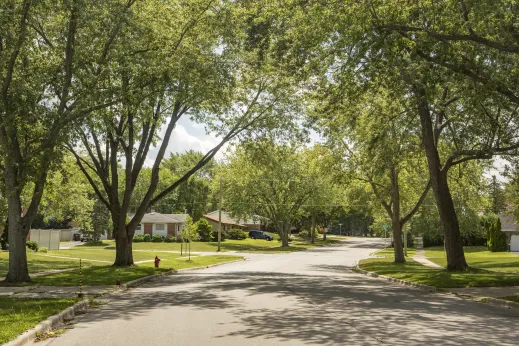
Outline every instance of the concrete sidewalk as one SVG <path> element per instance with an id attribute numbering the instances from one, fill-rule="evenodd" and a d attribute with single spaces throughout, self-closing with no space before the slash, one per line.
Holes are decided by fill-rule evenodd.
<path id="1" fill-rule="evenodd" d="M 416 250 L 416 252 L 414 256 L 413 255 L 413 260 L 425 266 L 433 268 L 442 268 L 441 266 L 427 259 L 425 255 L 425 251 L 422 249 L 418 250 Z"/>

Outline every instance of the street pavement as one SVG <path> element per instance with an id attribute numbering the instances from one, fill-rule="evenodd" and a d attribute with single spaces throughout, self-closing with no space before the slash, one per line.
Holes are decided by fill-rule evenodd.
<path id="1" fill-rule="evenodd" d="M 55 346 L 90 345 L 215 345 L 381 345 L 519 345 L 519 311 L 500 308 L 462 299 L 450 294 L 430 293 L 354 273 L 350 269 L 359 260 L 366 257 L 381 246 L 381 239 L 351 238 L 340 245 L 287 254 L 250 254 L 248 260 L 162 278 L 129 291 L 110 296 L 107 303 L 79 317 L 67 332 L 57 338 L 38 343 Z"/>

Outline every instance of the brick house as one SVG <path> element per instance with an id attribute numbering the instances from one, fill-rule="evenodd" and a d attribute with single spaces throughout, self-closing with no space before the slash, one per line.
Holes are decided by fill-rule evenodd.
<path id="1" fill-rule="evenodd" d="M 230 216 L 223 210 L 221 214 L 222 226 L 222 230 L 224 231 L 235 228 L 243 229 L 244 231 L 257 230 L 262 230 L 264 226 L 262 222 L 263 217 L 258 216 L 253 219 L 239 220 Z M 219 224 L 219 210 L 214 211 L 204 215 L 203 216 L 215 230 L 218 230 Z"/>
<path id="2" fill-rule="evenodd" d="M 146 213 L 135 231 L 135 235 L 140 235 L 149 234 L 153 236 L 157 234 L 165 237 L 170 236 L 177 237 L 182 229 L 188 214 L 163 214 L 155 212 Z"/>

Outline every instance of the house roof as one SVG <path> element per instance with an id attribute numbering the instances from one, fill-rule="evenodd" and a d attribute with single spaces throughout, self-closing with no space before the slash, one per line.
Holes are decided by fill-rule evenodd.
<path id="1" fill-rule="evenodd" d="M 146 213 L 143 217 L 141 221 L 141 223 L 184 223 L 185 219 L 185 216 L 183 219 L 175 217 L 178 215 L 187 215 L 185 214 L 163 214 L 155 212 L 151 213 Z"/>
<path id="2" fill-rule="evenodd" d="M 258 224 L 260 219 L 263 217 L 257 216 L 256 222 L 254 219 L 240 220 L 231 217 L 229 214 L 222 210 L 221 216 L 222 220 L 222 223 L 226 224 L 239 225 L 249 225 Z M 207 218 L 215 221 L 219 221 L 219 209 L 204 215 Z"/>
<path id="3" fill-rule="evenodd" d="M 188 214 L 162 214 L 174 219 L 182 223 L 185 223 L 186 218 L 190 215 Z"/>
<path id="4" fill-rule="evenodd" d="M 518 232 L 519 230 L 519 225 L 516 224 L 513 216 L 504 214 L 499 214 L 499 218 L 501 223 L 501 228 L 503 232 Z"/>

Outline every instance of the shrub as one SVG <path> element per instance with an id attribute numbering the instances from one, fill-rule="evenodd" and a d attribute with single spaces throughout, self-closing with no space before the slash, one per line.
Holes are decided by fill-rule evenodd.
<path id="1" fill-rule="evenodd" d="M 135 235 L 133 238 L 133 242 L 144 242 L 144 235 Z"/>
<path id="2" fill-rule="evenodd" d="M 176 237 L 169 235 L 171 236 L 168 236 L 163 240 L 167 243 L 172 243 L 177 241 Z"/>
<path id="3" fill-rule="evenodd" d="M 247 233 L 240 229 L 231 229 L 225 232 L 227 237 L 230 239 L 238 240 L 242 240 L 247 238 Z"/>
<path id="4" fill-rule="evenodd" d="M 507 238 L 505 233 L 501 229 L 501 224 L 499 218 L 495 215 L 487 215 L 484 220 L 483 223 L 487 231 L 487 246 L 490 251 L 494 252 L 498 252 L 507 251 Z"/>
<path id="5" fill-rule="evenodd" d="M 31 251 L 35 251 L 36 253 L 38 250 L 38 243 L 34 241 L 27 241 L 26 244 L 27 248 L 31 250 Z"/>
<path id="6" fill-rule="evenodd" d="M 303 229 L 305 230 L 302 230 L 298 233 L 300 237 L 304 238 L 305 239 L 310 239 L 311 237 L 311 232 L 309 230 Z"/>
<path id="7" fill-rule="evenodd" d="M 48 248 L 46 247 L 41 247 L 40 249 L 39 247 L 39 252 L 46 253 L 48 252 Z"/>
<path id="8" fill-rule="evenodd" d="M 150 242 L 151 240 L 151 235 L 149 234 L 145 234 L 143 237 L 143 241 L 146 242 Z"/>
<path id="9" fill-rule="evenodd" d="M 151 240 L 153 242 L 162 242 L 164 241 L 164 237 L 162 235 L 157 234 L 153 235 L 153 236 Z"/>
<path id="10" fill-rule="evenodd" d="M 99 240 L 95 241 L 97 240 L 90 240 L 86 242 L 84 246 L 103 246 L 108 245 Z"/>
<path id="11" fill-rule="evenodd" d="M 193 225 L 194 230 L 197 232 L 200 240 L 206 242 L 211 241 L 213 237 L 212 233 L 213 233 L 212 227 L 208 222 L 206 219 L 202 218 Z"/>

